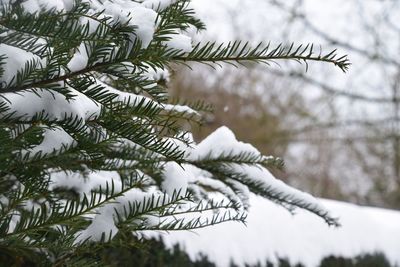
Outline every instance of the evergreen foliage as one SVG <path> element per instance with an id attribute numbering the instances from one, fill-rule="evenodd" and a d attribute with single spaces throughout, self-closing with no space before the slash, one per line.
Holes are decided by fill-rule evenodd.
<path id="1" fill-rule="evenodd" d="M 345 71 L 349 64 L 346 57 L 338 57 L 335 51 L 325 54 L 315 53 L 312 45 L 273 46 L 261 44 L 255 47 L 243 42 L 195 44 L 190 51 L 173 45 L 188 29 L 204 30 L 204 24 L 196 18 L 187 0 L 179 0 L 145 9 L 145 1 L 84 1 L 78 0 L 63 8 L 41 5 L 39 9 L 33 11 L 21 1 L 1 1 L 0 17 L 0 252 L 17 265 L 20 260 L 25 259 L 40 266 L 98 266 L 102 260 L 93 256 L 104 248 L 122 245 L 141 247 L 140 235 L 145 231 L 163 231 L 190 230 L 230 221 L 245 222 L 247 195 L 249 191 L 263 196 L 291 210 L 296 207 L 304 208 L 320 216 L 330 225 L 339 224 L 313 198 L 274 180 L 266 169 L 282 165 L 280 160 L 263 156 L 256 150 L 236 141 L 225 128 L 219 131 L 220 137 L 229 137 L 231 149 L 217 150 L 211 144 L 205 151 L 195 144 L 181 121 L 189 123 L 201 123 L 201 112 L 210 108 L 204 103 L 171 104 L 165 84 L 166 73 L 171 64 L 197 62 L 207 64 L 256 62 L 269 63 L 283 59 L 302 62 L 319 61 L 331 63 Z M 150 39 L 143 31 L 153 15 L 154 19 Z M 216 196 L 210 192 L 221 192 L 228 200 Z M 259 174 L 266 176 L 266 181 L 254 176 Z M 132 245 L 132 235 L 139 237 Z M 114 13 L 119 7 L 123 15 Z"/>
<path id="2" fill-rule="evenodd" d="M 167 248 L 161 239 L 150 239 L 148 240 L 141 240 L 140 247 L 127 245 L 113 246 L 105 246 L 94 253 L 81 255 L 86 258 L 86 260 L 102 262 L 104 265 L 112 267 L 123 266 L 148 267 L 174 267 L 178 266 L 191 267 L 216 267 L 215 263 L 205 255 L 201 254 L 197 255 L 195 259 L 191 259 L 184 249 L 179 244 L 175 244 L 172 248 Z M 361 254 L 352 258 L 347 258 L 335 256 L 328 256 L 322 259 L 318 266 L 321 267 L 395 267 L 398 265 L 392 265 L 383 253 L 373 253 L 371 254 Z M 249 264 L 245 264 L 245 267 L 307 267 L 300 263 L 290 263 L 288 259 L 281 258 L 275 264 L 270 260 L 266 259 L 263 263 Z M 14 263 L 12 258 L 7 255 L 2 254 L 0 257 L 1 266 L 10 266 Z M 38 266 L 28 258 L 20 257 L 20 264 L 23 266 Z M 231 262 L 229 267 L 240 267 L 235 262 Z M 138 244 L 137 241 L 131 243 Z"/>
<path id="3" fill-rule="evenodd" d="M 133 247 L 126 246 L 116 247 L 104 247 L 95 255 L 85 255 L 88 257 L 100 259 L 106 265 L 111 267 L 116 266 L 155 267 L 174 267 L 178 266 L 191 267 L 216 267 L 215 263 L 205 255 L 201 254 L 197 255 L 195 259 L 191 259 L 184 249 L 179 244 L 175 244 L 171 249 L 166 247 L 162 240 L 158 239 L 152 239 L 148 240 L 142 240 L 140 249 Z M 361 254 L 352 258 L 348 258 L 333 256 L 328 256 L 322 259 L 318 266 L 321 267 L 396 267 L 388 261 L 384 254 L 380 253 L 374 253 L 372 254 Z M 300 263 L 290 263 L 288 259 L 280 258 L 277 263 L 267 259 L 263 263 L 249 264 L 245 264 L 244 267 L 307 267 Z M 229 267 L 239 267 L 241 266 L 231 262 Z M 7 263 L 7 259 L 3 257 L 0 262 Z M 30 265 L 27 261 L 25 264 Z"/>

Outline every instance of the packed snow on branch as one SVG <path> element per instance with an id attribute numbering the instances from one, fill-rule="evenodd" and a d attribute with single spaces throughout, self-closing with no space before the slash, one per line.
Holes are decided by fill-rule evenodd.
<path id="1" fill-rule="evenodd" d="M 135 188 L 119 194 L 112 203 L 101 205 L 84 218 L 91 220 L 90 226 L 77 233 L 78 242 L 89 240 L 99 241 L 103 232 L 107 238 L 115 236 L 118 232 L 117 222 L 121 212 L 126 211 L 132 203 L 139 204 L 155 196 L 167 195 L 166 201 L 173 199 L 173 195 L 177 192 L 184 196 L 188 191 L 198 199 L 210 197 L 209 190 L 218 192 L 234 203 L 239 213 L 249 207 L 249 192 L 253 191 L 282 205 L 291 210 L 296 207 L 304 208 L 322 217 L 331 225 L 336 224 L 335 218 L 315 199 L 309 195 L 292 188 L 274 178 L 263 164 L 267 158 L 262 156 L 258 150 L 252 146 L 238 141 L 228 128 L 223 126 L 197 145 L 188 135 L 187 144 L 176 140 L 176 137 L 163 137 L 154 133 L 155 129 L 145 133 L 153 137 L 140 144 L 132 144 L 131 150 L 139 149 L 175 147 L 185 154 L 178 162 L 155 151 L 151 151 L 160 162 L 157 168 L 161 170 L 162 180 L 158 189 L 156 178 L 148 175 L 138 166 L 136 172 L 143 176 L 147 187 L 144 191 Z M 47 62 L 33 53 L 4 44 L 0 44 L 0 54 L 5 57 L 1 65 L 4 70 L 0 82 L 11 91 L 1 94 L 0 103 L 7 108 L 0 114 L 3 118 L 13 118 L 27 124 L 39 115 L 58 126 L 44 129 L 42 143 L 36 146 L 28 147 L 25 152 L 46 154 L 80 145 L 69 131 L 61 127 L 67 118 L 76 118 L 82 128 L 82 134 L 87 134 L 97 119 L 107 113 L 109 106 L 115 102 L 125 105 L 130 103 L 146 105 L 151 104 L 158 109 L 162 109 L 166 112 L 189 113 L 198 113 L 185 106 L 173 106 L 154 100 L 148 96 L 119 90 L 114 88 L 107 75 L 103 75 L 100 71 L 91 77 L 92 84 L 86 90 L 98 88 L 103 95 L 110 94 L 113 100 L 102 103 L 93 99 L 94 93 L 88 94 L 76 91 L 69 77 L 80 74 L 86 68 L 91 56 L 87 44 L 83 42 L 74 49 L 75 53 L 67 64 L 56 73 L 58 87 L 46 88 L 40 83 L 33 82 L 34 86 L 26 88 L 15 77 L 24 73 L 24 68 L 28 65 L 39 70 L 46 68 Z M 102 1 L 83 1 L 88 3 L 92 14 L 100 12 L 102 17 L 108 18 L 113 22 L 127 23 L 137 29 L 128 36 L 132 44 L 141 44 L 141 49 L 147 49 L 153 40 L 158 24 L 157 13 L 171 5 L 176 1 L 151 1 L 135 2 L 126 0 Z M 91 169 L 81 166 L 83 170 L 50 170 L 50 189 L 61 188 L 76 189 L 81 197 L 90 192 L 106 188 L 112 181 L 115 192 L 122 190 L 123 186 L 119 172 Z M 46 10 L 68 11 L 73 9 L 73 1 L 61 0 L 56 1 L 34 0 L 22 1 L 25 12 L 36 14 Z M 150 83 L 146 85 L 157 86 L 157 78 L 165 77 L 168 73 L 162 69 L 157 73 L 157 69 L 141 64 L 140 71 L 136 71 L 134 65 L 126 63 L 124 72 Z M 191 38 L 180 29 L 170 30 L 164 44 L 184 55 L 192 50 Z M 89 22 L 89 33 L 99 27 L 98 21 L 85 18 L 82 22 L 82 26 Z M 102 136 L 101 142 L 109 136 L 108 129 L 103 129 L 100 122 L 96 129 Z M 134 168 L 136 161 L 124 161 L 116 167 Z M 160 221 L 147 219 L 147 225 L 156 225 Z M 1 1 L 4 6 L 15 1 Z M 138 123 L 145 119 L 132 117 Z M 161 141 L 165 141 L 167 145 L 157 146 Z M 120 144 L 132 142 L 126 138 Z M 228 179 L 217 179 L 222 175 L 226 175 Z M 112 59 L 111 55 L 107 55 L 105 59 Z M 19 85 L 23 90 L 17 90 Z M 52 48 L 47 50 L 51 54 Z M 8 35 L 7 31 L 1 34 Z"/>

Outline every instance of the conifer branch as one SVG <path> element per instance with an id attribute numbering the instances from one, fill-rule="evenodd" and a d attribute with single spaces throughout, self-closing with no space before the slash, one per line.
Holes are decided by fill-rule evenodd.
<path id="1" fill-rule="evenodd" d="M 269 65 L 269 63 L 278 60 L 293 60 L 306 63 L 306 67 L 308 68 L 307 61 L 316 61 L 330 63 L 338 67 L 344 72 L 346 72 L 350 64 L 347 56 L 338 56 L 335 50 L 323 55 L 321 51 L 317 54 L 314 53 L 314 44 L 300 45 L 295 47 L 293 43 L 287 47 L 281 44 L 274 48 L 271 47 L 270 43 L 266 44 L 260 43 L 254 48 L 250 46 L 248 42 L 243 44 L 241 41 L 236 41 L 225 44 L 218 44 L 214 42 L 209 42 L 204 45 L 198 43 L 188 55 L 182 55 L 173 57 L 173 61 L 209 63 L 228 62 L 226 63 L 233 62 L 239 63 L 248 61 L 251 62 L 259 62 Z"/>
<path id="2" fill-rule="evenodd" d="M 252 45 L 238 41 L 221 44 L 213 42 L 198 44 L 188 53 L 169 47 L 168 42 L 192 27 L 202 31 L 206 26 L 196 17 L 189 0 L 177 0 L 162 9 L 156 7 L 141 14 L 133 14 L 144 10 L 136 9 L 120 18 L 115 10 L 125 11 L 118 1 L 110 1 L 112 12 L 106 8 L 99 13 L 99 6 L 77 0 L 68 11 L 42 8 L 37 12 L 23 9 L 21 0 L 0 7 L 0 43 L 11 48 L 0 52 L 0 196 L 0 247 L 7 247 L 12 255 L 22 251 L 26 255 L 38 257 L 38 265 L 67 265 L 71 256 L 77 256 L 76 262 L 89 266 L 98 262 L 85 258 L 79 251 L 92 254 L 88 241 L 100 233 L 98 247 L 118 245 L 127 233 L 134 234 L 139 230 L 160 231 L 192 230 L 229 221 L 245 222 L 248 196 L 251 191 L 292 210 L 295 206 L 306 209 L 325 219 L 329 225 L 335 225 L 337 221 L 311 199 L 307 201 L 272 184 L 264 183 L 234 167 L 265 169 L 283 167 L 282 159 L 264 156 L 256 152 L 237 151 L 235 147 L 216 156 L 212 153 L 196 159 L 188 155 L 197 148 L 182 123 L 201 123 L 201 111 L 210 112 L 212 108 L 203 102 L 188 103 L 168 100 L 164 76 L 171 64 L 195 62 L 216 66 L 223 62 L 236 65 L 252 62 L 269 64 L 278 60 L 293 60 L 308 65 L 309 60 L 334 64 L 345 72 L 350 65 L 346 56 L 338 56 L 335 50 L 327 54 L 315 53 L 313 45 L 295 45 L 273 47 L 269 44 Z M 106 216 L 117 235 L 107 228 L 95 233 L 88 232 L 88 238 L 80 243 L 77 235 L 96 223 L 95 213 Z M 208 198 L 210 190 L 222 193 L 229 202 L 201 201 L 202 197 Z M 144 26 L 151 28 L 144 36 L 142 25 L 134 25 L 136 15 L 149 15 L 150 22 Z M 19 50 L 25 62 L 10 66 L 7 57 L 17 56 Z M 148 224 L 149 215 L 159 219 L 159 223 Z M 59 130 L 60 137 L 48 134 L 53 129 Z M 186 182 L 177 185 L 177 174 Z M 204 172 L 204 178 L 189 169 Z M 128 193 L 143 194 L 143 200 Z M 12 77 L 2 77 L 12 71 Z M 136 2 L 138 7 L 143 1 Z"/>

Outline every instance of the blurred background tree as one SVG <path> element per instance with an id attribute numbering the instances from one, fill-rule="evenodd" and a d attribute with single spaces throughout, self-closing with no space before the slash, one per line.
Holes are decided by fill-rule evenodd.
<path id="1" fill-rule="evenodd" d="M 223 123 L 236 131 L 239 138 L 253 143 L 264 153 L 278 155 L 285 158 L 286 168 L 279 176 L 290 183 L 322 197 L 344 200 L 360 204 L 400 209 L 400 60 L 397 55 L 400 50 L 400 29 L 395 22 L 400 14 L 400 3 L 396 1 L 359 0 L 351 1 L 337 0 L 321 3 L 311 0 L 226 1 L 222 0 L 212 1 L 213 9 L 207 7 L 211 4 L 206 1 L 195 0 L 194 5 L 200 16 L 206 21 L 209 34 L 202 39 L 251 39 L 255 42 L 264 39 L 294 40 L 298 42 L 311 41 L 329 48 L 334 47 L 350 55 L 353 65 L 349 74 L 344 77 L 330 74 L 324 67 L 311 69 L 306 73 L 295 64 L 282 63 L 286 66 L 268 68 L 267 74 L 254 65 L 249 70 L 226 68 L 213 70 L 202 67 L 198 75 L 188 77 L 179 69 L 171 81 L 175 96 L 189 99 L 197 95 L 213 104 L 218 112 L 206 121 L 206 131 L 196 133 L 196 138 L 201 138 Z"/>

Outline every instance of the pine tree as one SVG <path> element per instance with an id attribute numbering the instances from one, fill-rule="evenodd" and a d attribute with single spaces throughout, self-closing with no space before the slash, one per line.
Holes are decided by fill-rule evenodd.
<path id="1" fill-rule="evenodd" d="M 171 102 L 165 84 L 171 64 L 203 63 L 213 67 L 224 63 L 240 65 L 246 62 L 269 63 L 279 60 L 294 60 L 299 62 L 320 61 L 334 64 L 345 72 L 349 64 L 346 57 L 337 57 L 335 50 L 325 55 L 315 53 L 312 45 L 280 45 L 273 47 L 268 43 L 252 47 L 247 43 L 238 41 L 222 44 L 212 42 L 193 44 L 188 32 L 204 30 L 205 26 L 195 15 L 188 0 L 163 1 L 43 0 L 1 0 L 0 23 L 0 251 L 2 261 L 23 265 L 25 260 L 40 266 L 88 266 L 101 264 L 95 253 L 104 247 L 123 246 L 140 248 L 143 233 L 161 231 L 190 230 L 230 221 L 245 222 L 249 192 L 263 196 L 290 210 L 299 207 L 319 215 L 330 225 L 338 225 L 337 221 L 313 198 L 276 180 L 267 169 L 282 166 L 280 158 L 262 156 L 253 146 L 238 141 L 229 129 L 222 127 L 197 145 L 193 140 L 186 125 L 201 123 L 202 114 L 211 108 L 203 102 Z"/>

